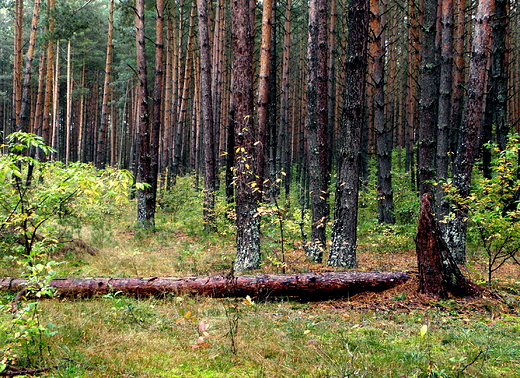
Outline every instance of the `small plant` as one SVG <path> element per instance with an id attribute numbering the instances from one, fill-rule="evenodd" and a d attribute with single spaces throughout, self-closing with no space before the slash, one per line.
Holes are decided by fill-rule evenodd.
<path id="1" fill-rule="evenodd" d="M 17 255 L 30 256 L 34 247 L 42 242 L 49 245 L 58 243 L 65 236 L 68 240 L 72 229 L 79 228 L 85 223 L 96 222 L 120 211 L 122 201 L 127 201 L 129 188 L 133 177 L 128 171 L 109 168 L 99 171 L 90 165 L 78 163 L 65 164 L 53 161 L 40 161 L 27 154 L 35 148 L 48 155 L 53 150 L 45 144 L 42 138 L 32 134 L 18 132 L 7 136 L 7 154 L 0 156 L 0 243 L 4 251 L 9 251 Z"/>
<path id="2" fill-rule="evenodd" d="M 227 299 L 223 302 L 227 321 L 228 329 L 227 335 L 230 341 L 230 349 L 232 354 L 236 355 L 238 350 L 237 347 L 237 337 L 239 322 L 243 315 L 243 310 L 244 306 L 249 307 L 254 306 L 254 302 L 251 299 L 249 295 L 241 300 L 237 298 L 233 299 Z"/>
<path id="3" fill-rule="evenodd" d="M 40 261 L 42 256 L 34 254 L 25 261 L 25 271 L 24 275 L 28 282 L 26 288 L 17 294 L 10 302 L 0 305 L 1 334 L 0 338 L 3 346 L 1 352 L 0 373 L 13 365 L 31 366 L 44 361 L 48 347 L 48 339 L 58 332 L 53 330 L 54 326 L 50 323 L 46 325 L 42 324 L 42 315 L 37 301 L 27 301 L 31 298 L 53 297 L 56 291 L 48 285 L 55 275 L 54 267 L 58 264 L 54 261 Z"/>
<path id="4" fill-rule="evenodd" d="M 478 178 L 474 184 L 472 194 L 466 198 L 461 198 L 450 183 L 445 184 L 446 190 L 457 205 L 467 207 L 469 214 L 469 226 L 477 236 L 478 242 L 485 251 L 486 259 L 488 285 L 491 286 L 493 273 L 508 261 L 519 263 L 518 254 L 520 247 L 520 184 L 518 157 L 520 152 L 520 142 L 518 134 L 510 134 L 507 149 L 501 151 L 496 145 L 490 144 L 486 146 L 494 151 L 494 157 L 492 163 L 492 178 Z"/>

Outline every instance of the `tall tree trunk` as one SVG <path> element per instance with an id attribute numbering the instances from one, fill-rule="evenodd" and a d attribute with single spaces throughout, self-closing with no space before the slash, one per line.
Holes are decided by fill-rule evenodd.
<path id="1" fill-rule="evenodd" d="M 468 76 L 467 97 L 462 120 L 459 145 L 456 158 L 453 164 L 453 185 L 463 199 L 469 197 L 471 186 L 471 175 L 474 163 L 480 144 L 480 138 L 483 120 L 483 112 L 485 105 L 485 97 L 488 80 L 489 53 L 491 37 L 491 18 L 494 8 L 494 0 L 480 0 L 474 20 L 473 33 L 472 52 Z M 466 259 L 466 235 L 468 211 L 464 206 L 458 205 L 454 211 L 454 216 L 448 220 L 445 239 L 456 263 L 464 263 Z"/>
<path id="2" fill-rule="evenodd" d="M 40 0 L 35 0 L 34 4 L 29 41 L 28 50 L 26 56 L 25 69 L 22 87 L 22 94 L 19 119 L 17 126 L 17 131 L 29 132 L 29 108 L 30 104 L 29 101 L 31 76 L 32 72 L 32 66 L 36 42 L 38 24 L 40 7 L 41 5 Z"/>
<path id="3" fill-rule="evenodd" d="M 465 1 L 456 1 L 455 6 L 454 45 L 453 56 L 453 72 L 452 95 L 451 117 L 450 140 L 450 151 L 456 154 L 459 138 L 460 126 L 462 118 L 463 105 L 465 89 L 464 86 L 465 62 L 464 56 L 466 51 L 464 43 L 465 39 L 466 15 Z M 453 161 L 453 157 L 449 160 Z"/>
<path id="4" fill-rule="evenodd" d="M 369 14 L 369 0 L 351 0 L 348 9 L 348 20 L 349 32 L 347 46 L 345 69 L 346 78 L 345 89 L 345 101 L 342 121 L 339 127 L 340 138 L 334 214 L 334 220 L 332 232 L 332 244 L 328 264 L 332 266 L 338 266 L 351 268 L 356 267 L 358 201 L 359 187 L 359 162 L 362 130 L 364 125 L 364 107 L 368 53 L 367 54 Z"/>
<path id="5" fill-rule="evenodd" d="M 155 53 L 154 93 L 153 94 L 153 113 L 150 140 L 150 192 L 149 207 L 155 209 L 158 187 L 159 163 L 160 138 L 162 126 L 163 104 L 162 98 L 164 93 L 163 89 L 164 65 L 163 59 L 164 53 L 164 0 L 156 0 L 156 21 L 155 26 L 156 30 Z"/>
<path id="6" fill-rule="evenodd" d="M 66 118 L 64 134 L 65 140 L 65 157 L 64 162 L 68 165 L 70 158 L 71 148 L 72 126 L 72 99 L 73 79 L 71 69 L 71 40 L 69 39 L 67 46 L 67 59 L 66 98 Z"/>
<path id="7" fill-rule="evenodd" d="M 150 163 L 150 126 L 148 96 L 147 69 L 145 43 L 145 34 L 144 23 L 145 11 L 144 0 L 136 0 L 136 42 L 137 70 L 139 83 L 138 94 L 139 111 L 138 134 L 137 171 L 136 180 L 137 186 L 137 221 L 139 226 L 143 228 L 149 229 L 154 227 L 154 206 L 150 207 L 152 195 L 150 185 L 151 170 Z"/>
<path id="8" fill-rule="evenodd" d="M 191 80 L 191 73 L 193 70 L 193 62 L 192 55 L 195 30 L 196 4 L 195 1 L 191 9 L 188 41 L 186 50 L 184 72 L 182 79 L 183 84 L 178 105 L 177 117 L 176 121 L 173 148 L 173 157 L 172 174 L 174 178 L 181 173 L 182 157 L 182 148 L 184 132 L 184 124 L 186 117 L 189 92 L 189 88 Z"/>
<path id="9" fill-rule="evenodd" d="M 215 217 L 215 184 L 216 180 L 215 149 L 213 106 L 212 87 L 212 65 L 208 15 L 208 9 L 207 0 L 197 0 L 199 23 L 198 21 L 200 57 L 200 81 L 201 101 L 202 125 L 204 156 L 204 199 L 203 214 L 204 228 L 209 231 L 216 230 Z"/>
<path id="10" fill-rule="evenodd" d="M 268 177 L 266 173 L 267 134 L 270 104 L 269 102 L 270 98 L 269 94 L 271 69 L 271 53 L 273 26 L 273 0 L 263 0 L 262 23 L 262 29 L 260 53 L 259 81 L 258 88 L 258 101 L 257 105 L 258 117 L 257 135 L 255 143 L 255 163 L 257 170 L 257 182 L 256 187 L 258 198 L 261 201 L 264 194 L 264 190 L 270 185 L 263 184 Z"/>
<path id="11" fill-rule="evenodd" d="M 22 99 L 23 52 L 23 25 L 24 7 L 23 0 L 15 0 L 15 21 L 14 34 L 13 75 L 13 129 L 19 124 L 19 121 Z M 9 130 L 9 133 L 13 130 Z"/>
<path id="12" fill-rule="evenodd" d="M 419 73 L 419 116 L 418 167 L 417 180 L 420 194 L 429 193 L 433 193 L 433 183 L 436 171 L 435 164 L 437 125 L 437 115 L 439 95 L 438 88 L 440 68 L 438 60 L 437 26 L 438 0 L 424 0 L 423 9 L 422 42 L 421 49 L 421 61 Z"/>
<path id="13" fill-rule="evenodd" d="M 327 99 L 328 94 L 327 87 L 327 1 L 321 0 L 309 0 L 309 21 L 308 28 L 309 36 L 307 48 L 307 91 L 306 120 L 305 127 L 307 135 L 309 172 L 310 176 L 309 185 L 311 200 L 311 239 L 305 249 L 311 261 L 321 262 L 326 245 L 326 226 L 329 218 L 328 195 L 328 181 L 329 183 L 327 140 L 328 112 Z"/>
<path id="14" fill-rule="evenodd" d="M 507 99 L 508 95 L 507 91 L 508 69 L 506 39 L 508 32 L 509 21 L 508 12 L 509 0 L 495 0 L 495 10 L 492 21 L 491 64 L 490 68 L 489 87 L 486 103 L 486 109 L 484 123 L 483 143 L 492 141 L 493 127 L 495 128 L 496 141 L 500 149 L 505 149 L 510 126 L 507 121 Z M 485 147 L 482 152 L 483 156 L 483 170 L 486 177 L 491 177 L 491 150 Z"/>
<path id="15" fill-rule="evenodd" d="M 232 62 L 232 91 L 233 121 L 235 137 L 236 214 L 237 240 L 237 253 L 234 267 L 235 271 L 241 271 L 258 268 L 260 263 L 260 239 L 259 220 L 257 216 L 257 197 L 253 190 L 253 184 L 256 180 L 254 170 L 255 164 L 254 160 L 253 99 L 253 84 L 254 12 L 250 0 L 231 0 L 232 40 L 233 53 Z"/>
<path id="16" fill-rule="evenodd" d="M 374 126 L 376 141 L 377 171 L 378 220 L 380 223 L 391 224 L 395 223 L 393 197 L 391 167 L 392 169 L 392 133 L 390 120 L 390 116 L 385 112 L 386 106 L 385 90 L 386 80 L 385 76 L 386 40 L 386 3 L 375 0 L 371 0 L 371 10 L 372 18 L 371 22 L 372 42 L 373 75 L 372 79 L 373 83 Z"/>
<path id="17" fill-rule="evenodd" d="M 451 121 L 452 88 L 453 82 L 452 78 L 453 68 L 453 37 L 454 9 L 453 0 L 441 0 L 441 28 L 440 32 L 441 36 L 441 58 L 438 111 L 437 128 L 437 145 L 436 160 L 437 180 L 441 182 L 448 179 L 449 166 L 450 160 L 449 156 L 450 148 L 450 127 Z M 446 197 L 443 185 L 438 184 L 435 189 L 436 193 L 436 213 L 439 220 L 441 229 L 443 229 L 445 224 L 444 219 L 449 213 L 449 208 L 450 204 Z"/>
<path id="18" fill-rule="evenodd" d="M 277 155 L 280 160 L 280 165 L 279 170 L 285 174 L 283 180 L 286 197 L 289 197 L 290 188 L 289 181 L 290 183 L 291 168 L 290 159 L 291 159 L 288 126 L 289 128 L 290 86 L 289 74 L 291 43 L 291 26 L 292 4 L 292 0 L 287 0 L 285 12 L 284 31 L 283 53 L 282 60 L 282 69 L 280 101 L 280 123 L 278 131 L 278 150 Z"/>
<path id="19" fill-rule="evenodd" d="M 106 56 L 102 103 L 101 110 L 101 120 L 98 134 L 97 151 L 95 163 L 98 168 L 102 168 L 107 159 L 107 145 L 108 123 L 109 114 L 110 90 L 111 73 L 112 67 L 114 44 L 113 46 L 114 14 L 114 0 L 110 0 L 108 24 L 107 41 Z"/>

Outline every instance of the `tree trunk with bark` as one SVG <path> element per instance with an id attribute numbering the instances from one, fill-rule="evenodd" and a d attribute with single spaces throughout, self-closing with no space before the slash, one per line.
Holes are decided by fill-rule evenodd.
<path id="1" fill-rule="evenodd" d="M 60 296 L 87 297 L 115 292 L 120 292 L 127 295 L 148 296 L 160 296 L 168 293 L 198 295 L 214 297 L 244 297 L 248 295 L 254 297 L 267 298 L 285 296 L 296 297 L 308 300 L 321 300 L 329 298 L 345 298 L 357 293 L 365 291 L 379 291 L 386 290 L 406 282 L 410 278 L 407 274 L 400 272 L 366 272 L 351 271 L 345 272 L 310 273 L 275 275 L 253 275 L 177 278 L 171 277 L 131 278 L 87 278 L 53 279 L 48 284 L 55 289 Z M 24 279 L 5 278 L 0 280 L 0 290 L 22 291 L 27 287 L 28 281 Z"/>
<path id="2" fill-rule="evenodd" d="M 203 214 L 204 228 L 209 231 L 216 229 L 215 220 L 215 192 L 216 180 L 214 127 L 212 81 L 211 50 L 209 32 L 209 28 L 207 0 L 197 0 L 198 7 L 199 27 L 200 69 L 200 78 L 202 125 L 204 156 L 204 197 Z"/>
<path id="3" fill-rule="evenodd" d="M 491 29 L 490 20 L 494 7 L 494 0 L 480 0 L 474 22 L 472 52 L 468 76 L 467 95 L 460 132 L 460 141 L 453 167 L 453 185 L 462 199 L 469 196 L 471 188 L 471 176 L 473 167 L 480 145 L 480 139 L 483 121 L 483 111 L 485 107 L 485 99 L 488 77 L 489 52 L 491 37 Z M 466 237 L 468 210 L 463 206 L 457 206 L 454 211 L 454 216 L 449 218 L 444 236 L 454 260 L 458 263 L 464 263 L 466 259 Z"/>
<path id="4" fill-rule="evenodd" d="M 136 40 L 137 68 L 139 84 L 138 93 L 139 111 L 138 134 L 138 146 L 136 182 L 138 186 L 137 191 L 137 222 L 140 227 L 148 229 L 154 227 L 155 204 L 151 204 L 152 196 L 150 182 L 151 173 L 150 160 L 150 127 L 148 95 L 147 67 L 145 50 L 144 9 L 144 0 L 136 0 Z"/>
<path id="5" fill-rule="evenodd" d="M 418 262 L 419 280 L 419 292 L 423 293 L 438 299 L 447 299 L 449 294 L 457 296 L 471 296 L 478 295 L 480 291 L 479 287 L 471 282 L 463 276 L 451 255 L 442 237 L 438 222 L 433 212 L 431 204 L 431 193 L 424 193 L 421 198 L 421 207 L 416 238 L 416 250 Z"/>
<path id="6" fill-rule="evenodd" d="M 373 109 L 374 113 L 373 118 L 376 142 L 377 170 L 378 222 L 386 224 L 395 224 L 392 183 L 392 133 L 389 115 L 385 113 L 387 109 L 386 104 L 385 90 L 386 80 L 385 76 L 386 42 L 386 3 L 375 0 L 371 0 L 371 11 L 372 17 L 371 22 L 372 44 L 372 50 L 371 57 L 373 61 L 373 71 L 372 75 L 373 89 Z"/>
<path id="7" fill-rule="evenodd" d="M 110 85 L 114 44 L 113 46 L 114 16 L 114 0 L 110 0 L 109 11 L 106 55 L 104 79 L 101 113 L 101 120 L 98 134 L 96 159 L 95 163 L 98 168 L 102 168 L 106 162 L 107 139 L 108 129 L 109 105 Z"/>
<path id="8" fill-rule="evenodd" d="M 312 261 L 321 262 L 326 245 L 326 230 L 329 208 L 327 203 L 328 197 L 328 163 L 327 138 L 328 114 L 327 71 L 327 1 L 321 0 L 310 0 L 309 5 L 309 13 L 307 59 L 307 87 L 306 122 L 305 127 L 307 135 L 309 172 L 310 176 L 309 185 L 311 204 L 311 239 L 305 248 L 308 255 Z"/>
<path id="9" fill-rule="evenodd" d="M 332 266 L 339 266 L 352 268 L 357 266 L 356 252 L 357 246 L 357 228 L 359 181 L 359 165 L 361 142 L 361 137 L 364 121 L 364 107 L 368 53 L 367 49 L 369 16 L 369 0 L 351 0 L 349 7 L 349 32 L 347 44 L 345 71 L 346 76 L 345 95 L 345 102 L 343 112 L 343 118 L 339 128 L 340 138 L 334 214 L 334 220 L 332 232 L 332 244 L 328 264 Z"/>
<path id="10" fill-rule="evenodd" d="M 235 195 L 237 238 L 237 251 L 234 269 L 238 272 L 258 268 L 260 264 L 260 233 L 259 220 L 257 214 L 257 196 L 254 189 L 256 183 L 254 153 L 253 89 L 254 11 L 249 0 L 233 0 L 231 4 L 232 34 L 232 45 L 233 49 L 232 64 L 232 103 L 233 125 L 235 141 L 235 173 L 236 191 Z"/>
<path id="11" fill-rule="evenodd" d="M 264 0 L 262 11 L 262 31 L 260 51 L 259 76 L 257 109 L 258 115 L 258 120 L 257 135 L 255 143 L 255 163 L 257 170 L 257 184 L 256 184 L 258 199 L 262 200 L 266 190 L 270 185 L 265 181 L 268 177 L 266 172 L 267 152 L 267 135 L 270 104 L 270 92 L 271 60 L 273 25 L 273 0 Z"/>
<path id="12" fill-rule="evenodd" d="M 495 0 L 495 11 L 491 22 L 492 32 L 490 72 L 489 75 L 489 88 L 487 98 L 484 123 L 483 144 L 493 140 L 493 128 L 495 132 L 495 139 L 500 149 L 505 150 L 510 126 L 507 121 L 508 76 L 508 68 L 506 39 L 508 34 L 509 22 L 508 10 L 509 0 Z M 484 177 L 491 178 L 491 150 L 485 147 L 482 152 Z"/>
<path id="13" fill-rule="evenodd" d="M 441 182 L 445 181 L 448 177 L 450 160 L 449 156 L 450 148 L 450 136 L 452 93 L 453 51 L 453 35 L 454 9 L 453 0 L 441 0 L 441 21 L 440 25 L 441 41 L 441 58 L 438 113 L 437 126 L 436 169 L 437 170 L 436 179 Z M 436 212 L 438 219 L 442 221 L 449 213 L 449 208 L 450 204 L 446 197 L 443 185 L 437 185 L 435 189 L 436 195 Z M 441 229 L 445 223 L 443 222 L 440 223 Z"/>
<path id="14" fill-rule="evenodd" d="M 37 32 L 39 17 L 39 13 L 41 5 L 40 0 L 35 0 L 34 3 L 28 49 L 26 56 L 25 69 L 22 86 L 22 92 L 20 110 L 18 123 L 16 127 L 17 131 L 29 132 L 30 106 L 30 90 L 32 67 L 36 42 Z"/>
<path id="15" fill-rule="evenodd" d="M 424 3 L 422 32 L 421 61 L 419 73 L 419 111 L 418 170 L 417 174 L 418 184 L 420 194 L 429 193 L 433 193 L 433 183 L 436 171 L 435 166 L 437 120 L 437 116 L 439 95 L 438 89 L 440 68 L 438 60 L 439 55 L 437 37 L 437 28 L 438 0 L 425 0 Z"/>

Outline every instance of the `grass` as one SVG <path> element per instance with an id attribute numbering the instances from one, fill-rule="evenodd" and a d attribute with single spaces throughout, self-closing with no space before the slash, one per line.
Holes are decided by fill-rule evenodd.
<path id="1" fill-rule="evenodd" d="M 117 293 L 86 299 L 44 299 L 39 302 L 39 323 L 58 333 L 41 341 L 45 346 L 43 356 L 35 365 L 56 367 L 39 375 L 46 378 L 155 377 L 413 377 L 520 377 L 520 332 L 518 267 L 509 265 L 497 274 L 500 285 L 496 292 L 489 292 L 483 298 L 434 301 L 417 295 L 415 281 L 382 293 L 362 293 L 350 298 L 306 303 L 284 298 L 268 301 L 256 301 L 251 307 L 243 298 L 225 299 L 166 295 L 162 298 L 130 298 Z M 133 228 L 134 209 L 130 209 L 126 218 L 109 221 L 102 227 L 84 228 L 79 236 L 100 250 L 93 256 L 79 251 L 53 257 L 66 263 L 59 266 L 61 276 L 76 277 L 109 276 L 177 276 L 226 274 L 231 267 L 234 256 L 234 243 L 226 208 L 222 204 L 219 209 L 220 235 L 205 234 L 200 223 L 199 193 L 181 189 L 182 196 L 168 199 L 174 203 L 168 212 L 159 211 L 156 232 L 149 235 Z M 394 227 L 381 229 L 370 220 L 374 205 L 367 202 L 361 221 L 359 255 L 360 268 L 368 270 L 404 270 L 412 273 L 417 269 L 413 249 L 413 225 L 402 222 Z M 289 238 L 285 259 L 288 272 L 325 270 L 330 268 L 308 262 L 297 240 L 298 213 L 283 215 Z M 280 244 L 274 217 L 273 229 L 263 233 L 266 239 L 262 272 L 280 273 Z M 466 273 L 476 281 L 483 277 L 478 255 L 473 253 Z M 20 268 L 11 262 L 0 264 L 1 276 L 17 276 Z M 2 293 L 1 299 L 4 304 L 14 295 Z"/>

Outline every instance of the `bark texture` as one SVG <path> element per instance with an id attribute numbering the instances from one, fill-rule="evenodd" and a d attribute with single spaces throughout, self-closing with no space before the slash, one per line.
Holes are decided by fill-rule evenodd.
<path id="1" fill-rule="evenodd" d="M 421 207 L 416 240 L 415 238 L 418 263 L 419 277 L 419 292 L 423 293 L 438 299 L 447 299 L 449 294 L 457 296 L 473 296 L 479 294 L 480 290 L 478 286 L 472 283 L 461 273 L 453 259 L 441 235 L 439 225 L 432 210 L 430 193 L 424 193 L 421 198 Z"/>
<path id="2" fill-rule="evenodd" d="M 363 272 L 352 271 L 344 272 L 310 273 L 279 275 L 255 275 L 204 277 L 188 277 L 184 278 L 168 277 L 134 278 L 86 278 L 54 279 L 50 281 L 50 286 L 56 289 L 57 293 L 61 296 L 85 297 L 113 292 L 121 292 L 128 295 L 147 296 L 156 296 L 168 293 L 199 295 L 215 297 L 238 297 L 247 295 L 265 298 L 283 296 L 287 296 L 318 300 L 334 297 L 346 297 L 364 291 L 380 291 L 394 287 L 407 281 L 411 277 L 401 272 Z M 26 288 L 27 280 L 23 279 L 5 278 L 0 280 L 0 290 L 7 290 L 20 291 Z"/>
<path id="3" fill-rule="evenodd" d="M 338 166 L 333 228 L 332 233 L 332 244 L 328 262 L 330 266 L 356 267 L 358 199 L 359 193 L 359 175 L 361 140 L 363 125 L 365 85 L 367 68 L 367 55 L 369 8 L 369 0 L 351 0 L 349 7 L 349 31 L 345 73 L 346 77 L 345 96 L 345 102 L 342 121 L 339 127 L 341 138 L 339 147 Z"/>
<path id="4" fill-rule="evenodd" d="M 215 208 L 215 187 L 216 181 L 214 124 L 212 87 L 211 48 L 210 43 L 207 0 L 197 0 L 198 9 L 199 27 L 200 69 L 200 78 L 202 125 L 204 152 L 204 200 L 203 217 L 205 229 L 209 231 L 216 229 L 214 212 Z"/>
<path id="5" fill-rule="evenodd" d="M 419 75 L 419 112 L 418 171 L 417 175 L 420 194 L 432 192 L 436 172 L 435 167 L 437 114 L 439 94 L 438 92 L 440 68 L 438 60 L 439 54 L 437 38 L 437 24 L 438 0 L 425 0 L 422 30 L 421 61 Z"/>
<path id="6" fill-rule="evenodd" d="M 255 175 L 253 113 L 253 53 L 254 37 L 253 28 L 254 12 L 249 0 L 233 0 L 231 5 L 232 23 L 232 44 L 233 48 L 232 67 L 232 103 L 233 125 L 235 141 L 235 160 L 236 204 L 237 252 L 234 270 L 241 271 L 258 268 L 260 263 L 260 239 L 259 220 L 257 216 L 257 198 L 254 188 L 256 181 Z"/>
<path id="7" fill-rule="evenodd" d="M 480 146 L 480 139 L 482 128 L 488 77 L 489 52 L 491 37 L 491 29 L 490 20 L 494 7 L 494 0 L 480 0 L 474 22 L 472 52 L 468 76 L 467 95 L 460 131 L 460 140 L 456 158 L 453 164 L 453 184 L 462 198 L 466 198 L 470 194 L 472 169 Z M 454 258 L 457 263 L 464 263 L 466 259 L 466 236 L 468 211 L 463 206 L 459 206 L 454 210 L 454 215 L 448 222 L 444 237 Z"/>
<path id="8" fill-rule="evenodd" d="M 145 228 L 150 228 L 154 227 L 155 204 L 152 204 L 153 199 L 152 190 L 150 183 L 151 171 L 150 162 L 150 128 L 148 95 L 147 68 L 145 49 L 144 13 L 144 0 L 136 0 L 136 42 L 137 68 L 139 83 L 138 95 L 139 107 L 138 140 L 137 173 L 136 178 L 137 184 L 149 184 L 146 186 L 137 188 L 137 220 L 140 227 Z"/>
<path id="9" fill-rule="evenodd" d="M 321 262 L 323 253 L 326 246 L 326 225 L 328 221 L 328 184 L 329 180 L 328 167 L 327 136 L 328 117 L 327 68 L 327 1 L 319 0 L 310 0 L 309 5 L 308 41 L 307 50 L 307 85 L 306 122 L 305 127 L 307 132 L 309 176 L 309 186 L 311 202 L 311 239 L 305 250 L 312 261 Z"/>

